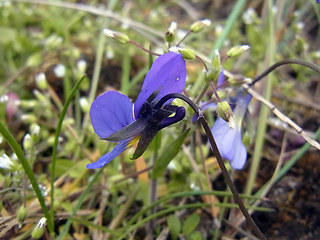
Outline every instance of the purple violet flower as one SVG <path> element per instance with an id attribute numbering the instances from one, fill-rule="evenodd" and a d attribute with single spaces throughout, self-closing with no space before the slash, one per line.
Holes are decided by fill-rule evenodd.
<path id="1" fill-rule="evenodd" d="M 241 129 L 242 120 L 247 110 L 248 105 L 252 97 L 251 95 L 243 96 L 243 92 L 237 98 L 235 106 L 233 110 L 233 118 L 231 121 L 227 122 L 220 117 L 216 121 L 213 126 L 211 130 L 216 142 L 222 157 L 229 160 L 231 167 L 235 169 L 240 169 L 244 166 L 247 156 L 247 152 L 245 147 L 242 142 Z"/>
<path id="2" fill-rule="evenodd" d="M 91 105 L 90 114 L 91 120 L 94 130 L 99 137 L 105 140 L 118 143 L 112 151 L 102 156 L 96 162 L 88 164 L 87 168 L 91 169 L 100 168 L 107 164 L 137 141 L 139 141 L 132 159 L 136 159 L 142 155 L 158 131 L 165 127 L 177 122 L 183 119 L 185 115 L 185 108 L 171 105 L 172 100 L 168 100 L 161 108 L 156 108 L 156 103 L 162 98 L 168 94 L 173 93 L 181 93 L 185 87 L 186 73 L 186 66 L 181 54 L 170 52 L 157 58 L 154 62 L 144 81 L 141 91 L 133 107 L 133 105 L 127 96 L 115 91 L 109 91 L 97 97 Z M 168 116 L 175 113 L 173 117 Z"/>

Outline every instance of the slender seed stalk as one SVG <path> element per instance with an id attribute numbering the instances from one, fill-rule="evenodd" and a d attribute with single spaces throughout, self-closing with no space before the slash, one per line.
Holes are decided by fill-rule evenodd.
<path id="1" fill-rule="evenodd" d="M 182 42 L 192 33 L 192 30 L 189 30 L 185 35 L 176 45 L 176 47 L 179 47 Z"/>
<path id="2" fill-rule="evenodd" d="M 135 46 L 144 51 L 152 55 L 159 56 L 162 54 L 158 54 L 147 49 L 143 47 L 143 46 L 132 40 L 129 40 L 128 43 L 135 45 Z"/>
<path id="3" fill-rule="evenodd" d="M 295 64 L 299 65 L 304 66 L 317 72 L 320 73 L 320 68 L 318 65 L 299 59 L 285 59 L 287 60 L 280 61 L 274 64 L 267 69 L 260 75 L 253 80 L 252 83 L 249 84 L 249 86 L 253 86 L 256 83 L 262 79 L 274 70 L 279 67 L 283 65 L 291 64 Z"/>

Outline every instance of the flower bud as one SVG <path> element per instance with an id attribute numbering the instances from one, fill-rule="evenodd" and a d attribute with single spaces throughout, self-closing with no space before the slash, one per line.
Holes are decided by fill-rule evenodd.
<path id="1" fill-rule="evenodd" d="M 5 154 L 3 154 L 0 158 L 0 168 L 8 170 L 12 170 L 14 166 L 14 164 L 12 160 Z"/>
<path id="2" fill-rule="evenodd" d="M 27 216 L 28 212 L 28 209 L 26 207 L 22 206 L 21 206 L 18 211 L 17 213 L 17 217 L 19 225 L 19 228 L 21 228 L 24 221 Z"/>
<path id="3" fill-rule="evenodd" d="M 237 57 L 241 55 L 242 53 L 250 48 L 249 45 L 240 45 L 242 46 L 237 46 L 233 47 L 227 52 L 227 56 L 232 57 Z"/>
<path id="4" fill-rule="evenodd" d="M 169 43 L 173 42 L 175 38 L 175 32 L 177 28 L 177 24 L 176 22 L 172 22 L 165 35 L 165 40 Z"/>
<path id="5" fill-rule="evenodd" d="M 215 37 L 217 38 L 221 36 L 223 32 L 224 28 L 222 25 L 216 25 L 214 29 L 215 31 Z"/>
<path id="6" fill-rule="evenodd" d="M 16 103 L 16 105 L 20 106 L 22 108 L 30 109 L 36 107 L 38 103 L 37 102 L 36 100 L 17 100 Z"/>
<path id="7" fill-rule="evenodd" d="M 80 73 L 83 74 L 85 73 L 87 67 L 87 63 L 86 60 L 82 59 L 80 59 L 77 63 L 77 68 Z"/>
<path id="8" fill-rule="evenodd" d="M 194 51 L 191 49 L 187 49 L 176 47 L 172 47 L 168 50 L 171 52 L 177 53 L 177 54 L 181 53 L 183 58 L 186 59 L 195 59 L 196 56 Z"/>
<path id="9" fill-rule="evenodd" d="M 40 73 L 35 76 L 35 80 L 37 87 L 38 87 L 43 90 L 47 89 L 48 87 L 47 79 L 46 78 L 45 74 L 42 72 Z"/>
<path id="10" fill-rule="evenodd" d="M 31 234 L 34 239 L 38 239 L 43 235 L 45 228 L 47 219 L 43 217 L 43 218 L 40 219 L 38 223 L 35 227 L 32 232 L 32 234 Z"/>
<path id="11" fill-rule="evenodd" d="M 206 79 L 208 81 L 212 81 L 216 82 L 218 78 L 222 68 L 220 62 L 220 56 L 218 50 L 216 50 L 215 53 L 215 57 L 213 58 L 212 65 L 212 71 L 211 71 L 207 74 Z"/>
<path id="12" fill-rule="evenodd" d="M 103 29 L 104 33 L 107 37 L 111 38 L 120 43 L 123 43 L 124 44 L 128 42 L 129 41 L 129 37 L 125 34 L 118 32 L 113 31 L 109 29 Z"/>
<path id="13" fill-rule="evenodd" d="M 26 64 L 27 66 L 32 68 L 35 67 L 39 66 L 40 65 L 42 61 L 42 57 L 40 53 L 36 53 L 28 57 Z"/>
<path id="14" fill-rule="evenodd" d="M 23 141 L 23 146 L 25 150 L 30 150 L 32 148 L 33 144 L 33 142 L 30 134 L 28 133 L 24 136 Z"/>
<path id="15" fill-rule="evenodd" d="M 211 21 L 208 19 L 203 19 L 205 20 L 198 21 L 192 24 L 190 28 L 191 31 L 196 33 L 197 32 L 201 31 L 202 30 L 206 27 L 210 26 L 211 25 Z"/>
<path id="16" fill-rule="evenodd" d="M 21 120 L 26 123 L 32 123 L 36 122 L 37 119 L 35 115 L 31 114 L 24 114 L 21 116 Z"/>
<path id="17" fill-rule="evenodd" d="M 244 23 L 249 25 L 255 23 L 255 24 L 259 24 L 260 21 L 256 12 L 253 8 L 251 8 L 251 7 L 247 9 L 244 13 L 242 17 L 242 18 L 244 22 Z"/>
<path id="18" fill-rule="evenodd" d="M 45 45 L 46 49 L 54 49 L 58 47 L 62 44 L 63 40 L 63 38 L 62 37 L 55 34 L 53 34 L 49 36 L 45 41 Z"/>
<path id="19" fill-rule="evenodd" d="M 179 52 L 183 55 L 181 56 L 185 59 L 190 59 L 188 60 L 195 59 L 196 56 L 194 51 L 191 49 L 179 49 Z"/>
<path id="20" fill-rule="evenodd" d="M 218 50 L 216 48 L 215 53 L 215 55 L 212 61 L 212 66 L 213 68 L 218 70 L 219 73 L 221 69 L 220 55 Z"/>
<path id="21" fill-rule="evenodd" d="M 6 95 L 1 95 L 0 98 L 0 103 L 7 103 L 9 99 L 10 98 Z"/>
<path id="22" fill-rule="evenodd" d="M 53 69 L 53 71 L 57 77 L 62 78 L 65 76 L 66 70 L 65 66 L 62 64 L 57 64 Z"/>
<path id="23" fill-rule="evenodd" d="M 38 100 L 41 104 L 41 106 L 47 105 L 49 100 L 48 99 L 45 95 L 45 94 L 42 93 L 36 89 L 35 90 L 34 88 L 33 93 Z"/>
<path id="24" fill-rule="evenodd" d="M 232 117 L 232 111 L 230 105 L 225 101 L 221 101 L 223 102 L 218 102 L 217 105 L 218 114 L 222 117 L 221 118 L 227 122 L 229 122 Z"/>
<path id="25" fill-rule="evenodd" d="M 83 97 L 82 96 L 79 100 L 79 103 L 81 108 L 84 113 L 89 113 L 90 109 L 90 105 L 87 98 Z"/>
<path id="26" fill-rule="evenodd" d="M 35 143 L 39 141 L 40 137 L 40 128 L 38 124 L 35 123 L 30 126 L 31 137 L 33 142 Z"/>

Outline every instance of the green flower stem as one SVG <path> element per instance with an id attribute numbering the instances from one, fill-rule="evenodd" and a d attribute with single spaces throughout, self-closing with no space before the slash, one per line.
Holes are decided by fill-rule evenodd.
<path id="1" fill-rule="evenodd" d="M 121 86 L 121 92 L 126 95 L 128 94 L 129 87 L 130 71 L 131 65 L 131 61 L 129 52 L 130 48 L 129 45 L 125 45 L 124 49 L 123 49 L 124 51 L 122 63 L 122 69 Z"/>
<path id="2" fill-rule="evenodd" d="M 57 149 L 58 141 L 61 130 L 62 124 L 68 108 L 74 96 L 83 80 L 87 77 L 83 76 L 76 84 L 72 90 L 71 91 L 62 110 L 59 120 L 56 130 L 55 135 L 55 139 L 53 147 L 52 157 L 51 168 L 51 191 L 50 216 L 50 220 L 54 227 L 54 190 L 55 170 Z"/>
<path id="3" fill-rule="evenodd" d="M 54 225 L 50 216 L 43 197 L 39 188 L 37 181 L 33 172 L 21 148 L 17 142 L 5 126 L 0 121 L 0 131 L 3 136 L 9 144 L 13 150 L 20 162 L 23 167 L 26 174 L 32 186 L 37 197 L 44 215 L 47 219 L 48 226 L 50 234 L 54 234 Z"/>

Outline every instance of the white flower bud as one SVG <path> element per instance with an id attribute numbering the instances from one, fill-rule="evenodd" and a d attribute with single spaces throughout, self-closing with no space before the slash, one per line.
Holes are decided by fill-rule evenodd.
<path id="1" fill-rule="evenodd" d="M 31 149 L 33 145 L 33 141 L 30 134 L 28 133 L 24 136 L 23 141 L 23 146 L 25 150 L 29 150 Z"/>
<path id="2" fill-rule="evenodd" d="M 168 43 L 170 43 L 174 41 L 175 37 L 175 32 L 177 28 L 177 24 L 176 22 L 172 22 L 165 35 L 165 38 Z"/>
<path id="3" fill-rule="evenodd" d="M 129 41 L 129 37 L 125 34 L 119 32 L 113 31 L 109 29 L 103 29 L 104 33 L 107 37 L 111 38 L 120 43 L 124 43 L 123 44 L 128 42 Z"/>
<path id="4" fill-rule="evenodd" d="M 65 76 L 66 69 L 64 65 L 63 64 L 59 64 L 55 66 L 53 70 L 56 76 L 61 78 Z"/>
<path id="5" fill-rule="evenodd" d="M 84 113 L 88 113 L 90 110 L 90 103 L 89 103 L 87 98 L 83 97 L 82 96 L 79 100 L 79 103 L 81 108 Z"/>
<path id="6" fill-rule="evenodd" d="M 44 73 L 42 72 L 40 73 L 38 73 L 35 77 L 35 81 L 37 86 L 41 89 L 47 89 L 48 85 L 46 77 Z"/>
<path id="7" fill-rule="evenodd" d="M 211 20 L 207 19 L 203 19 L 205 20 L 198 21 L 192 24 L 190 28 L 190 30 L 192 30 L 194 32 L 198 32 L 202 30 L 206 27 L 210 26 L 211 24 Z"/>
<path id="8" fill-rule="evenodd" d="M 38 239 L 43 235 L 45 228 L 47 219 L 43 217 L 44 218 L 41 218 L 37 225 L 35 227 L 32 232 L 32 234 L 31 234 L 34 239 Z"/>
<path id="9" fill-rule="evenodd" d="M 30 127 L 31 137 L 34 143 L 38 142 L 40 138 L 40 126 L 37 124 L 32 124 Z"/>
<path id="10" fill-rule="evenodd" d="M 29 114 L 24 114 L 21 116 L 21 120 L 26 123 L 32 123 L 36 122 L 37 119 L 35 115 Z"/>
<path id="11" fill-rule="evenodd" d="M 250 46 L 248 45 L 240 45 L 242 46 L 237 46 L 233 47 L 227 52 L 227 56 L 232 57 L 237 57 L 239 56 L 244 52 L 250 48 Z"/>
<path id="12" fill-rule="evenodd" d="M 83 74 L 85 73 L 87 66 L 87 62 L 83 59 L 82 59 L 78 61 L 77 64 L 77 68 L 80 73 Z"/>
<path id="13" fill-rule="evenodd" d="M 11 170 L 13 168 L 14 164 L 12 160 L 5 154 L 3 154 L 0 158 L 0 168 L 8 170 Z"/>

